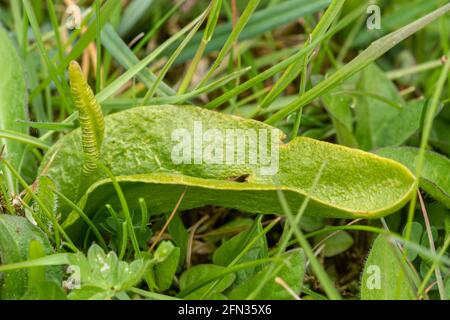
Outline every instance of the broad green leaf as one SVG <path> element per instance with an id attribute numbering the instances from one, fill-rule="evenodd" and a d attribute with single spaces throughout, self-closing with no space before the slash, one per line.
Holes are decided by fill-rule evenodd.
<path id="1" fill-rule="evenodd" d="M 428 232 L 424 232 L 419 242 L 422 248 L 429 250 L 430 250 L 430 246 L 429 237 L 427 233 Z M 426 263 L 427 265 L 431 265 L 434 261 L 431 259 L 426 255 L 422 253 L 419 253 L 419 255 L 422 260 L 422 262 Z M 434 240 L 435 243 L 438 238 L 438 233 L 437 229 L 433 226 L 431 226 L 431 234 Z"/>
<path id="2" fill-rule="evenodd" d="M 213 263 L 217 265 L 226 266 L 233 262 L 250 243 L 258 236 L 258 239 L 252 247 L 237 261 L 234 263 L 241 263 L 266 258 L 268 255 L 268 245 L 265 236 L 259 236 L 263 230 L 260 220 L 258 219 L 249 230 L 242 232 L 239 234 L 224 242 L 220 247 L 216 249 L 213 255 Z M 245 281 L 261 269 L 261 265 L 243 270 L 236 272 L 236 281 L 233 285 L 237 285 Z"/>
<path id="3" fill-rule="evenodd" d="M 180 290 L 183 291 L 187 289 L 191 286 L 203 280 L 220 273 L 227 269 L 224 267 L 211 264 L 203 264 L 201 265 L 197 265 L 188 269 L 181 275 L 180 280 Z M 193 292 L 185 297 L 183 299 L 200 299 L 206 294 L 206 298 L 210 298 L 215 295 L 222 292 L 226 289 L 231 286 L 234 281 L 236 277 L 233 273 L 229 273 L 231 274 L 226 275 L 219 280 L 217 282 L 214 286 L 208 284 Z M 210 291 L 209 288 L 213 288 Z"/>
<path id="4" fill-rule="evenodd" d="M 420 179 L 420 186 L 428 193 L 437 200 L 443 203 L 448 208 L 450 208 L 450 160 L 444 156 L 431 151 L 425 151 L 425 160 Z M 408 167 L 411 171 L 415 171 L 416 162 L 419 152 L 419 148 L 407 147 L 397 147 L 395 148 L 383 148 L 375 151 L 378 155 L 392 159 L 401 163 Z"/>
<path id="5" fill-rule="evenodd" d="M 450 142 L 448 137 L 450 136 L 450 128 L 449 124 L 450 120 L 450 114 L 447 119 L 439 115 L 433 122 L 433 126 L 430 135 L 430 143 L 441 151 L 448 156 L 450 156 Z M 447 106 L 443 111 L 448 109 L 450 110 Z"/>
<path id="6" fill-rule="evenodd" d="M 397 89 L 393 83 L 388 79 L 383 71 L 375 64 L 371 64 L 362 71 L 356 88 L 359 92 L 364 93 L 357 97 L 356 108 L 356 136 L 360 145 L 363 149 L 368 150 L 378 147 L 389 145 L 380 137 L 384 130 L 383 125 L 393 118 L 398 116 L 400 110 L 385 102 L 370 95 L 376 95 L 403 107 L 404 102 Z"/>
<path id="7" fill-rule="evenodd" d="M 440 231 L 444 231 L 445 233 L 446 227 L 446 221 L 447 219 L 449 224 L 450 222 L 450 217 L 448 214 L 448 209 L 442 204 L 438 202 L 431 202 L 426 205 L 428 216 L 430 223 L 430 225 L 435 227 Z M 419 216 L 417 218 L 421 223 L 423 226 L 425 223 L 423 217 Z M 450 228 L 450 223 L 449 226 Z"/>
<path id="8" fill-rule="evenodd" d="M 23 64 L 17 52 L 6 31 L 0 23 L 0 59 L 2 66 L 2 71 L 0 77 L 0 130 L 10 130 L 18 133 L 22 135 L 27 135 L 27 128 L 16 125 L 16 120 L 27 120 L 27 116 L 25 107 L 27 99 L 26 86 L 24 76 Z M 16 140 L 0 138 L 0 145 L 6 145 L 6 151 L 10 163 L 19 170 L 25 146 Z M 17 193 L 17 184 L 8 170 L 0 166 L 0 168 L 4 173 L 9 191 Z"/>
<path id="9" fill-rule="evenodd" d="M 423 228 L 421 224 L 415 221 L 412 221 L 410 241 L 419 245 L 420 245 L 422 237 L 423 232 Z M 414 261 L 418 254 L 413 248 L 408 248 L 410 249 L 406 252 L 408 253 L 408 258 L 410 261 Z M 406 228 L 404 228 L 403 231 L 402 235 L 405 236 Z"/>
<path id="10" fill-rule="evenodd" d="M 44 254 L 51 254 L 53 250 L 45 234 L 23 217 L 0 214 L 0 260 L 3 265 L 21 262 L 28 259 L 30 245 L 32 241 L 38 241 L 42 247 Z M 28 270 L 20 270 L 18 269 L 0 273 L 0 295 L 1 299 L 19 299 L 27 292 L 29 284 L 28 277 Z M 61 275 L 59 267 L 45 267 L 45 280 L 50 280 L 60 283 L 61 279 Z"/>
<path id="11" fill-rule="evenodd" d="M 348 89 L 353 90 L 357 79 L 356 75 L 322 96 L 322 100 L 327 111 L 330 115 L 334 126 L 336 130 L 337 138 L 339 143 L 351 147 L 357 147 L 358 143 L 353 133 L 353 116 L 351 108 L 354 100 L 352 97 L 342 94 L 342 91 Z"/>
<path id="12" fill-rule="evenodd" d="M 173 217 L 168 226 L 168 230 L 172 238 L 175 243 L 180 249 L 180 261 L 185 261 L 186 256 L 187 252 L 187 248 L 189 235 L 185 226 L 184 225 L 178 212 L 173 216 Z"/>
<path id="13" fill-rule="evenodd" d="M 154 268 L 155 277 L 157 286 L 160 291 L 164 291 L 170 288 L 172 284 L 178 265 L 180 257 L 180 248 L 174 247 L 172 243 L 168 241 L 165 242 L 170 248 L 169 252 L 166 255 L 164 260 L 156 264 Z M 158 251 L 161 246 L 161 244 L 158 248 Z"/>
<path id="14" fill-rule="evenodd" d="M 353 245 L 354 241 L 352 237 L 347 231 L 342 231 L 337 233 L 323 242 L 325 246 L 323 252 L 325 257 L 331 257 L 337 255 L 346 251 Z M 319 242 L 329 235 L 324 235 L 326 236 L 317 237 L 315 242 Z"/>
<path id="15" fill-rule="evenodd" d="M 419 272 L 422 279 L 429 273 L 431 266 L 429 259 L 426 259 L 429 261 L 423 260 L 420 261 Z M 436 283 L 436 276 L 435 272 L 432 272 L 428 283 Z M 430 291 L 436 290 L 437 288 L 437 286 L 433 286 Z"/>
<path id="16" fill-rule="evenodd" d="M 305 271 L 305 259 L 303 250 L 299 249 L 296 249 L 291 251 L 287 252 L 280 256 L 283 262 L 273 263 L 266 266 L 259 272 L 245 282 L 233 289 L 228 295 L 229 298 L 238 300 L 246 299 L 266 277 L 268 272 L 272 270 L 276 271 L 268 277 L 267 281 L 259 293 L 254 299 L 259 300 L 289 300 L 293 298 L 285 289 L 275 282 L 276 277 L 280 277 L 297 295 L 300 291 Z"/>
<path id="17" fill-rule="evenodd" d="M 323 228 L 325 224 L 326 220 L 325 218 L 321 217 L 308 216 L 304 216 L 301 218 L 300 225 L 301 229 L 306 230 L 304 231 L 310 232 Z"/>
<path id="18" fill-rule="evenodd" d="M 397 146 L 403 143 L 420 128 L 425 106 L 425 100 L 420 99 L 418 100 L 413 100 L 406 103 L 401 111 L 391 118 L 380 124 L 380 128 L 377 132 L 375 139 L 376 139 L 376 147 L 391 146 Z"/>
<path id="19" fill-rule="evenodd" d="M 316 216 L 342 218 L 376 218 L 394 212 L 405 204 L 411 195 L 415 177 L 403 166 L 369 153 L 307 138 L 300 137 L 284 145 L 280 140 L 284 136 L 281 131 L 257 121 L 239 118 L 195 107 L 162 105 L 133 108 L 105 117 L 105 136 L 101 149 L 101 159 L 111 170 L 121 185 L 130 208 L 139 210 L 139 200 L 144 194 L 149 213 L 171 212 L 180 195 L 187 185 L 187 192 L 179 208 L 181 210 L 203 206 L 209 204 L 238 209 L 245 212 L 282 214 L 276 190 L 285 190 L 287 201 L 292 208 L 298 208 L 310 191 L 315 175 L 325 161 L 326 165 L 318 185 L 311 194 L 307 214 Z M 192 137 L 194 132 L 206 133 L 210 130 L 219 136 L 225 137 L 227 132 L 241 133 L 264 132 L 272 135 L 272 141 L 268 138 L 268 149 L 272 155 L 271 167 L 247 162 L 241 164 L 233 157 L 234 162 L 219 164 L 201 160 L 201 164 L 176 163 L 171 156 L 192 156 L 192 151 L 183 147 L 190 142 L 191 149 L 199 147 Z M 41 171 L 54 156 L 47 173 L 65 195 L 75 201 L 81 178 L 82 157 L 81 148 L 80 130 L 76 129 L 58 141 L 46 155 L 41 167 Z M 97 181 L 86 190 L 80 204 L 88 214 L 103 208 L 107 202 L 120 211 L 120 206 L 111 183 L 103 171 L 97 169 L 90 177 L 91 181 Z M 244 143 L 235 145 L 247 153 L 257 145 L 246 139 Z M 212 147 L 205 142 L 196 155 L 207 155 Z M 222 144 L 214 150 L 223 155 L 227 150 Z M 60 210 L 66 214 L 70 209 L 61 204 Z M 275 158 L 279 149 L 279 161 Z"/>
<path id="20" fill-rule="evenodd" d="M 408 300 L 415 299 L 415 292 L 411 278 L 412 276 L 409 268 L 402 258 L 402 254 L 396 246 L 387 239 L 384 235 L 380 235 L 375 240 L 365 265 L 361 281 L 361 299 L 366 300 Z"/>

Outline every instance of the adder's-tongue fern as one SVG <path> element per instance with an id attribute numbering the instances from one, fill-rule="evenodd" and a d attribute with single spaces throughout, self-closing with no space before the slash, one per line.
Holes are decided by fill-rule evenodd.
<path id="1" fill-rule="evenodd" d="M 100 149 L 104 135 L 104 120 L 100 105 L 95 98 L 94 94 L 83 75 L 83 74 L 79 65 L 76 61 L 72 61 L 69 66 L 69 74 L 71 91 L 75 105 L 79 113 L 79 118 L 82 134 L 82 144 L 84 160 L 82 171 L 84 175 L 88 176 L 96 169 L 100 154 Z"/>

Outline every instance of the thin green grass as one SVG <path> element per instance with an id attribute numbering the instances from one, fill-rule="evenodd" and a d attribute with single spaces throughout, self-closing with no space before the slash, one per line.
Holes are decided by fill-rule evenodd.
<path id="1" fill-rule="evenodd" d="M 122 190 L 116 178 L 108 168 L 99 161 L 98 167 L 106 173 L 111 180 L 118 196 L 121 204 L 124 218 L 127 224 L 129 236 L 134 250 L 135 258 L 142 258 L 142 254 L 139 246 L 136 234 L 134 229 L 132 220 L 128 205 Z"/>

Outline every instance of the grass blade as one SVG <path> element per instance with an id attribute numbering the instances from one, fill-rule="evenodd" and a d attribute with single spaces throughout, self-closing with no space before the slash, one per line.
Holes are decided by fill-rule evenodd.
<path id="1" fill-rule="evenodd" d="M 269 106 L 283 91 L 298 75 L 303 69 L 307 62 L 309 54 L 300 58 L 291 65 L 288 68 L 274 85 L 268 94 L 266 95 L 261 103 L 261 108 L 265 108 Z M 312 32 L 310 39 L 305 43 L 310 43 L 310 40 L 315 38 L 324 34 L 333 22 L 338 16 L 345 1 L 339 0 L 338 1 L 334 0 L 327 9 L 322 17 Z M 316 47 L 320 45 L 320 41 L 316 46 Z"/>
<path id="2" fill-rule="evenodd" d="M 349 24 L 360 16 L 359 12 L 355 11 L 355 12 L 350 13 L 337 24 L 334 28 L 323 35 L 313 39 L 311 43 L 301 48 L 298 52 L 268 69 L 260 73 L 254 77 L 234 88 L 208 103 L 204 108 L 213 109 L 226 102 L 233 97 L 253 87 L 257 83 L 261 82 L 278 73 L 305 55 L 311 52 L 317 44 L 325 39 L 330 37 L 344 28 Z"/>
<path id="3" fill-rule="evenodd" d="M 211 77 L 213 73 L 219 66 L 233 45 L 234 42 L 238 40 L 239 35 L 245 26 L 248 22 L 252 14 L 258 5 L 261 0 L 249 0 L 248 4 L 240 17 L 227 40 L 220 51 L 216 59 L 206 75 L 204 76 L 202 80 L 197 87 L 201 86 Z"/>
<path id="4" fill-rule="evenodd" d="M 51 147 L 51 145 L 37 138 L 28 135 L 13 131 L 9 130 L 0 130 L 0 138 L 9 139 L 23 143 L 31 145 L 38 148 L 47 149 Z"/>
<path id="5" fill-rule="evenodd" d="M 132 67 L 140 62 L 139 60 L 133 52 L 123 41 L 111 25 L 107 23 L 102 31 L 102 44 L 115 59 L 124 67 L 128 69 Z M 145 68 L 136 75 L 142 83 L 143 82 L 149 89 L 153 84 L 157 78 L 151 71 Z M 161 82 L 157 89 L 157 94 L 164 96 L 170 96 L 175 95 L 176 92 L 173 89 L 163 82 Z"/>
<path id="6" fill-rule="evenodd" d="M 102 102 L 112 95 L 119 89 L 128 81 L 130 80 L 149 64 L 151 62 L 159 56 L 163 51 L 187 32 L 196 26 L 198 22 L 204 17 L 201 15 L 195 19 L 189 24 L 181 30 L 179 31 L 167 40 L 145 58 L 136 64 L 115 80 L 105 88 L 101 92 L 96 95 L 97 100 L 101 103 Z"/>
<path id="7" fill-rule="evenodd" d="M 43 41 L 42 36 L 38 22 L 32 6 L 29 0 L 22 0 L 26 12 L 35 37 L 35 39 L 42 57 L 49 72 L 51 80 L 53 81 L 56 87 L 67 110 L 71 110 L 72 107 L 66 98 L 69 88 L 67 82 L 65 81 L 62 73 L 58 71 L 52 60 L 50 58 L 46 49 Z"/>
<path id="8" fill-rule="evenodd" d="M 201 17 L 197 23 L 183 40 L 182 42 L 168 60 L 165 64 L 161 71 L 156 80 L 150 89 L 149 89 L 144 98 L 144 105 L 146 105 L 153 96 L 157 88 L 174 62 L 179 55 L 195 34 L 198 30 L 202 24 L 207 14 L 210 10 L 209 6 L 200 17 Z"/>
<path id="9" fill-rule="evenodd" d="M 241 41 L 254 38 L 264 34 L 264 33 L 290 23 L 308 15 L 315 13 L 327 6 L 331 0 L 317 0 L 313 1 L 307 0 L 288 0 L 290 1 L 281 2 L 276 5 L 269 6 L 264 9 L 256 11 L 251 17 L 249 21 L 240 34 L 238 39 Z M 220 25 L 216 27 L 213 38 L 209 43 L 205 50 L 205 54 L 222 48 L 227 40 L 233 28 L 231 22 Z M 194 56 L 197 49 L 203 36 L 201 33 L 192 39 L 192 44 L 187 46 L 186 50 L 181 54 L 176 63 L 182 63 Z M 167 55 L 174 50 L 171 46 L 165 53 Z"/>
<path id="10" fill-rule="evenodd" d="M 450 10 L 450 4 L 447 4 L 423 17 L 388 35 L 374 42 L 365 50 L 350 62 L 337 71 L 331 76 L 308 91 L 303 95 L 284 108 L 268 118 L 265 122 L 269 124 L 274 124 L 282 119 L 292 112 L 298 110 L 318 97 L 325 92 L 332 88 L 339 83 L 348 78 L 362 69 L 381 56 L 406 38 L 418 31 L 445 14 Z"/>
<path id="11" fill-rule="evenodd" d="M 210 12 L 207 24 L 202 39 L 195 55 L 178 90 L 178 94 L 183 94 L 187 89 L 192 79 L 203 54 L 205 50 L 207 45 L 211 39 L 216 25 L 218 20 L 222 3 L 222 0 L 213 0 L 212 6 Z"/>

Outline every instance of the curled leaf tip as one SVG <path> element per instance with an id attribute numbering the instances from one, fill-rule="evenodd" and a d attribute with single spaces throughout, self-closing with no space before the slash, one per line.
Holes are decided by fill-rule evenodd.
<path id="1" fill-rule="evenodd" d="M 85 79 L 79 64 L 75 61 L 71 61 L 69 65 L 69 74 L 71 91 L 75 105 L 79 113 L 79 118 L 82 134 L 82 145 L 84 158 L 83 169 L 83 173 L 87 175 L 93 172 L 97 166 L 96 164 L 99 158 L 101 145 L 103 140 L 105 127 L 104 120 L 100 104 L 98 103 L 92 90 Z"/>

